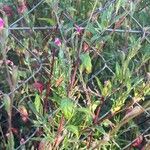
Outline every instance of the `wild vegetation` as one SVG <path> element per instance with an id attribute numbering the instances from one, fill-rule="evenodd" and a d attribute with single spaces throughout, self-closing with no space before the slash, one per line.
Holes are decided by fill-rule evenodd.
<path id="1" fill-rule="evenodd" d="M 131 149 L 150 150 L 150 56 L 150 1 L 148 0 L 27 0 L 1 0 L 0 3 L 0 105 L 0 149 L 14 150 L 54 150 L 58 149 L 67 150 L 120 150 Z"/>

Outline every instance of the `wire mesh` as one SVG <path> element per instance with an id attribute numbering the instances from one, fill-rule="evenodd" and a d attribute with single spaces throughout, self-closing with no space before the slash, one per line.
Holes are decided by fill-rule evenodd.
<path id="1" fill-rule="evenodd" d="M 5 93 L 5 91 L 0 91 L 1 97 L 1 98 L 6 94 L 10 96 L 13 94 L 14 95 L 16 91 L 20 89 L 23 86 L 28 83 L 31 79 L 35 77 L 35 75 L 39 73 L 43 70 L 45 70 L 45 66 L 44 68 L 43 65 L 44 61 L 42 61 L 27 47 L 13 34 L 13 31 L 31 30 L 35 32 L 37 31 L 52 30 L 56 29 L 56 26 L 44 26 L 32 27 L 24 26 L 18 27 L 18 23 L 23 19 L 25 18 L 25 16 L 21 16 L 21 17 L 9 25 L 8 29 L 9 33 L 9 37 L 13 38 L 20 46 L 25 48 L 35 59 L 38 65 L 38 68 L 34 71 L 32 75 L 23 81 L 14 89 L 8 93 Z M 150 33 L 149 31 L 143 29 L 142 25 L 131 15 L 131 13 L 126 10 L 123 11 L 127 11 L 128 16 L 133 19 L 138 26 L 139 26 L 140 30 L 135 30 L 129 29 L 130 30 L 119 29 L 106 28 L 104 32 L 103 30 L 103 34 L 105 32 L 110 32 L 110 33 L 114 32 L 121 33 L 126 34 L 124 33 L 138 34 L 142 34 L 144 39 L 146 39 L 149 44 L 150 42 L 148 38 L 148 37 Z M 93 48 L 93 51 L 96 51 L 96 52 L 102 60 L 104 65 L 104 66 L 89 78 L 89 82 L 92 82 L 94 78 L 100 74 L 105 70 L 109 70 L 110 73 L 115 74 L 111 68 L 110 68 L 108 63 L 103 56 Z M 103 13 L 113 2 L 114 4 L 116 0 L 109 0 L 104 6 L 97 9 L 94 13 L 94 14 Z M 41 0 L 32 8 L 28 11 L 26 15 L 28 15 L 45 2 L 45 0 Z M 36 131 L 34 131 L 32 135 L 30 135 L 26 141 L 18 147 L 15 149 L 19 149 L 25 144 L 35 135 Z M 150 116 L 150 115 L 149 111 L 145 110 L 138 102 L 137 105 L 141 107 L 144 111 L 144 113 Z M 123 150 L 128 148 L 135 140 L 126 145 L 125 147 L 121 148 Z M 145 130 L 140 134 L 142 135 L 147 134 L 145 133 L 149 132 L 150 128 L 149 128 Z M 65 12 L 63 15 L 68 18 L 68 21 L 72 21 Z M 87 22 L 88 21 L 84 21 L 80 26 L 81 26 Z M 3 103 L 0 107 L 0 110 L 4 105 Z M 18 111 L 19 111 L 14 105 L 13 107 Z M 100 34 L 102 34 L 101 32 Z"/>

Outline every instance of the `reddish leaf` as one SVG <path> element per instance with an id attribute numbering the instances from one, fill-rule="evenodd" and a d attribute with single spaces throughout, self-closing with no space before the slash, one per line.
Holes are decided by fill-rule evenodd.
<path id="1" fill-rule="evenodd" d="M 12 126 L 11 130 L 13 133 L 17 135 L 19 131 L 18 130 L 17 128 L 13 128 Z"/>
<path id="2" fill-rule="evenodd" d="M 88 51 L 90 47 L 89 48 L 88 42 L 87 44 L 84 40 L 83 45 L 83 51 L 86 52 Z"/>
<path id="3" fill-rule="evenodd" d="M 137 137 L 133 143 L 132 144 L 133 147 L 139 147 L 141 144 L 143 140 L 143 136 L 142 135 L 138 137 Z"/>
<path id="4" fill-rule="evenodd" d="M 43 93 L 42 92 L 44 88 L 44 87 L 43 83 L 39 82 L 36 81 L 33 85 L 35 89 L 39 91 L 39 93 Z"/>
<path id="5" fill-rule="evenodd" d="M 27 7 L 25 2 L 23 1 L 21 2 L 20 3 L 18 9 L 18 13 L 21 14 L 22 14 L 27 11 Z"/>

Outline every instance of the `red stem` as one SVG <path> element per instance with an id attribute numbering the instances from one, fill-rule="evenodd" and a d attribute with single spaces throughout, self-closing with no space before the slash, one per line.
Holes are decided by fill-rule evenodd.
<path id="1" fill-rule="evenodd" d="M 54 147 L 53 145 L 54 149 L 58 146 L 59 142 L 59 137 L 61 134 L 63 130 L 64 122 L 65 120 L 63 115 L 60 121 L 59 126 L 57 131 L 57 135 L 54 142 Z"/>

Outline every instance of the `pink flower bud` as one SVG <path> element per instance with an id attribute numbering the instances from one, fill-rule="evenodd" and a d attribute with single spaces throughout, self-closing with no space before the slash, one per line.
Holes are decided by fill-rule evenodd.
<path id="1" fill-rule="evenodd" d="M 3 30 L 4 26 L 4 21 L 1 17 L 0 19 L 0 31 Z"/>
<path id="2" fill-rule="evenodd" d="M 14 63 L 10 60 L 6 60 L 6 64 L 12 66 L 14 66 Z"/>
<path id="3" fill-rule="evenodd" d="M 79 25 L 74 25 L 76 26 L 75 30 L 76 28 L 76 32 L 79 36 L 80 35 L 83 29 L 84 28 L 77 26 Z"/>
<path id="4" fill-rule="evenodd" d="M 25 143 L 25 139 L 23 138 L 21 138 L 20 143 L 20 144 L 24 144 Z"/>
<path id="5" fill-rule="evenodd" d="M 55 45 L 59 46 L 60 47 L 61 46 L 61 42 L 59 38 L 55 38 L 55 42 L 54 40 Z"/>

